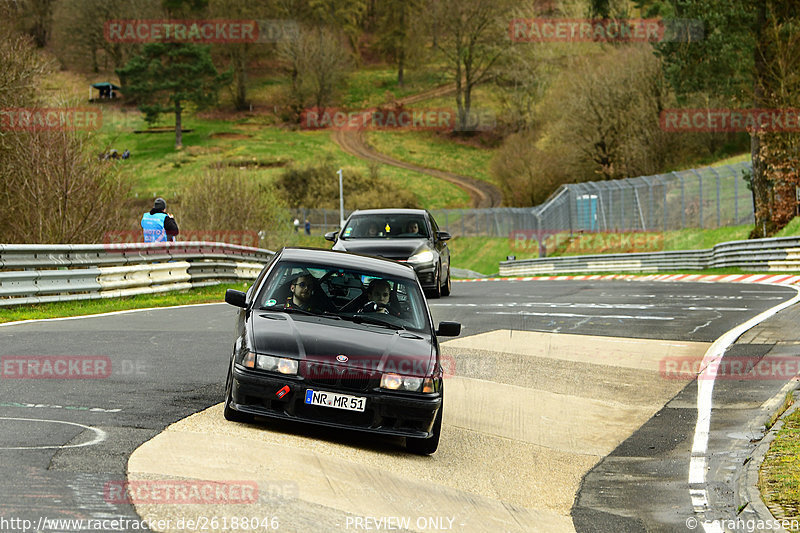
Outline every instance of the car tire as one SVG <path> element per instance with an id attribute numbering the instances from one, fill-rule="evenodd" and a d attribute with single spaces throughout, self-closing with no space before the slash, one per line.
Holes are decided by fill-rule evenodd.
<path id="1" fill-rule="evenodd" d="M 249 422 L 253 420 L 253 416 L 236 410 L 231 407 L 232 401 L 232 372 L 229 367 L 228 374 L 226 383 L 225 396 L 223 415 L 226 420 L 236 422 Z"/>
<path id="2" fill-rule="evenodd" d="M 450 295 L 451 293 L 451 282 L 450 267 L 448 266 L 447 276 L 446 281 L 444 285 L 441 289 L 441 295 L 446 297 Z"/>
<path id="3" fill-rule="evenodd" d="M 434 288 L 429 291 L 429 295 L 431 299 L 437 299 L 441 297 L 441 287 L 440 285 L 441 281 L 440 272 L 440 268 L 437 268 L 435 277 Z"/>
<path id="4" fill-rule="evenodd" d="M 410 452 L 419 455 L 429 455 L 434 453 L 438 448 L 441 430 L 442 420 L 443 402 L 439 409 L 434 422 L 431 436 L 427 438 L 406 438 L 406 449 Z"/>

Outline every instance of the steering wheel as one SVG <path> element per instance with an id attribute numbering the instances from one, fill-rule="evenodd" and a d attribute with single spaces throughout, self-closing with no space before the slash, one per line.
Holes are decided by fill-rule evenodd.
<path id="1" fill-rule="evenodd" d="M 379 312 L 388 313 L 388 310 L 386 306 L 378 303 L 374 301 L 370 300 L 363 305 L 358 311 L 358 313 L 368 313 Z"/>

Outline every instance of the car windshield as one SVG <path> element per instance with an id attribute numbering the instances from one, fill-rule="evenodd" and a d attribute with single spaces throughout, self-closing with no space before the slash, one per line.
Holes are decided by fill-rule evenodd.
<path id="1" fill-rule="evenodd" d="M 369 215 L 355 215 L 349 219 L 341 235 L 341 239 L 389 238 L 425 238 L 429 236 L 428 229 L 423 216 L 416 214 L 371 214 Z"/>
<path id="2" fill-rule="evenodd" d="M 302 315 L 325 316 L 334 317 L 373 327 L 383 327 L 388 329 L 426 331 L 429 326 L 429 319 L 424 299 L 415 281 L 383 275 L 379 272 L 303 263 L 287 262 L 278 265 L 271 271 L 256 300 L 258 308 Z"/>

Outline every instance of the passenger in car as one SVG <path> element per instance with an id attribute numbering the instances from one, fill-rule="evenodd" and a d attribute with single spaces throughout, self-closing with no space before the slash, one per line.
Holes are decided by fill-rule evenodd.
<path id="1" fill-rule="evenodd" d="M 407 233 L 414 234 L 419 234 L 419 225 L 417 221 L 412 221 L 408 223 L 407 232 Z"/>
<path id="2" fill-rule="evenodd" d="M 290 285 L 291 294 L 287 298 L 284 307 L 288 309 L 293 308 L 313 312 L 320 312 L 313 303 L 312 298 L 314 291 L 316 278 L 309 274 L 303 274 L 294 279 Z"/>

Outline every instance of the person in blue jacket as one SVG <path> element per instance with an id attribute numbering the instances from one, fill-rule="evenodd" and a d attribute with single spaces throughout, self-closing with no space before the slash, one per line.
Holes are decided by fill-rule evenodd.
<path id="1" fill-rule="evenodd" d="M 142 217 L 141 224 L 143 231 L 144 242 L 160 242 L 175 241 L 179 231 L 178 226 L 173 216 L 165 212 L 166 208 L 166 201 L 160 197 L 155 200 L 153 208 L 148 212 L 144 213 Z"/>

